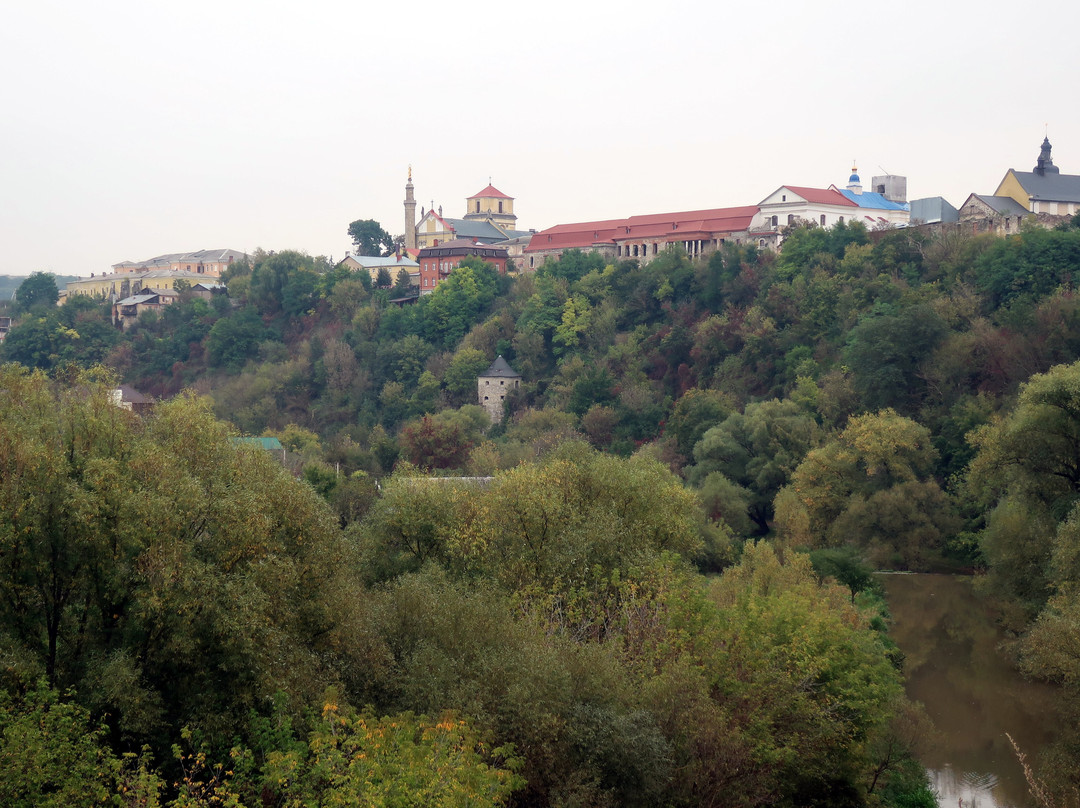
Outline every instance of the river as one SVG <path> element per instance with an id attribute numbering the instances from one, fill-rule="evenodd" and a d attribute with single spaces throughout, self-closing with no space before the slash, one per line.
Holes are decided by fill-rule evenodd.
<path id="1" fill-rule="evenodd" d="M 1004 733 L 1009 732 L 1030 759 L 1053 740 L 1059 716 L 1057 691 L 1048 685 L 1026 681 L 1013 668 L 999 647 L 1005 639 L 984 602 L 974 592 L 970 577 L 935 574 L 890 574 L 881 576 L 893 617 L 892 636 L 904 654 L 908 696 L 922 703 L 939 732 L 938 740 L 920 755 L 938 795 L 939 805 L 952 808 L 961 804 L 966 808 L 1027 808 L 1031 806 L 1022 770 Z"/>

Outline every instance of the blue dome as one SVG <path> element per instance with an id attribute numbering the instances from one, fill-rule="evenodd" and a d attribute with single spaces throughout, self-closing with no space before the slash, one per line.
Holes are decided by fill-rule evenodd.
<path id="1" fill-rule="evenodd" d="M 859 175 L 854 173 L 849 176 L 849 183 L 860 183 L 861 181 Z"/>

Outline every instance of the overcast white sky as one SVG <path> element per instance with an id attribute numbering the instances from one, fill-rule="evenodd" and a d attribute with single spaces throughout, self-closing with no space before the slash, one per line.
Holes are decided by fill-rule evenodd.
<path id="1" fill-rule="evenodd" d="M 514 199 L 519 227 L 540 229 L 563 222 L 756 203 L 784 183 L 824 187 L 845 182 L 854 159 L 865 182 L 883 170 L 908 177 L 909 198 L 942 195 L 958 206 L 971 191 L 991 194 L 1007 168 L 1032 169 L 1047 125 L 1061 171 L 1080 174 L 1080 106 L 1077 102 L 1080 3 L 948 0 L 868 3 L 786 0 L 758 3 L 676 0 L 664 3 L 576 1 L 487 5 L 410 2 L 195 0 L 166 4 L 149 0 L 26 0 L 0 10 L 0 274 L 104 272 L 115 262 L 203 248 L 294 249 L 341 258 L 351 246 L 345 230 L 352 219 L 376 218 L 393 234 L 403 232 L 403 185 L 411 163 L 418 205 L 443 205 L 446 216 L 463 216 L 465 198 L 492 182 Z"/>

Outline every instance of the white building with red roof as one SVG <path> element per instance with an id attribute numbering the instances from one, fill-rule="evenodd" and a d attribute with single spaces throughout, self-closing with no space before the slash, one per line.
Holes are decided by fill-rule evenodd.
<path id="1" fill-rule="evenodd" d="M 783 228 L 804 224 L 831 227 L 839 223 L 860 222 L 869 229 L 906 225 L 910 219 L 909 206 L 904 198 L 892 198 L 884 193 L 886 186 L 885 180 L 892 180 L 889 186 L 906 189 L 906 179 L 901 177 L 874 177 L 874 184 L 882 191 L 864 192 L 857 171 L 854 167 L 847 186 L 843 191 L 834 185 L 826 189 L 786 185 L 779 188 L 759 203 L 759 211 L 750 227 L 750 234 L 760 247 L 778 247 L 783 240 Z"/>

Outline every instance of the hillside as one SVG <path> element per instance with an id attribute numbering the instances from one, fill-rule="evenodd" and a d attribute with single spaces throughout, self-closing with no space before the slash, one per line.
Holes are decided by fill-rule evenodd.
<path id="1" fill-rule="evenodd" d="M 392 305 L 396 291 L 306 255 L 281 251 L 229 269 L 229 297 L 185 298 L 120 333 L 96 304 L 82 299 L 23 320 L 0 348 L 0 357 L 66 378 L 98 362 L 139 391 L 170 401 L 164 432 L 132 435 L 131 441 L 162 440 L 189 465 L 175 471 L 201 479 L 203 459 L 229 477 L 241 461 L 198 447 L 222 432 L 183 390 L 205 395 L 205 407 L 242 434 L 276 436 L 298 460 L 303 496 L 275 481 L 266 496 L 296 509 L 319 541 L 353 570 L 348 582 L 315 563 L 282 514 L 268 522 L 285 581 L 310 575 L 314 589 L 267 613 L 264 574 L 236 522 L 238 487 L 222 482 L 221 528 L 237 545 L 222 551 L 221 591 L 243 591 L 260 626 L 296 607 L 306 629 L 346 596 L 361 613 L 343 625 L 328 621 L 310 649 L 287 621 L 275 641 L 297 653 L 291 695 L 336 685 L 383 712 L 458 710 L 524 755 L 525 786 L 513 804 L 692 804 L 735 783 L 729 804 L 866 804 L 866 772 L 887 728 L 874 715 L 918 722 L 896 695 L 896 668 L 870 593 L 869 569 L 979 570 L 1020 646 L 1020 658 L 1028 673 L 1060 682 L 1072 700 L 1080 664 L 1069 646 L 1080 606 L 1080 483 L 1075 450 L 1080 436 L 1080 218 L 1055 230 L 1032 228 L 1007 238 L 904 230 L 870 233 L 860 226 L 795 229 L 779 255 L 733 244 L 699 261 L 671 251 L 644 265 L 573 252 L 533 273 L 506 278 L 478 260 L 466 263 L 415 305 Z M 476 403 L 476 377 L 499 355 L 523 377 L 497 426 Z M 150 506 L 168 514 L 173 491 L 147 472 L 159 455 L 152 441 L 129 472 Z M 281 677 L 255 628 L 243 647 L 269 679 Z M 494 478 L 481 489 L 423 482 L 424 474 Z M 187 517 L 172 523 L 195 560 L 211 550 L 183 532 Z M 333 508 L 338 533 L 306 497 L 315 491 Z M 232 581 L 232 560 L 251 552 L 252 574 Z M 221 625 L 249 626 L 223 599 Z M 175 496 L 191 498 L 195 482 L 178 478 Z M 777 703 L 753 695 L 796 686 Z M 1074 784 L 1080 772 L 1066 764 L 1055 775 Z M 207 720 L 197 698 L 183 708 Z M 819 684 L 798 693 L 800 676 Z M 86 486 L 81 464 L 69 474 Z"/>

